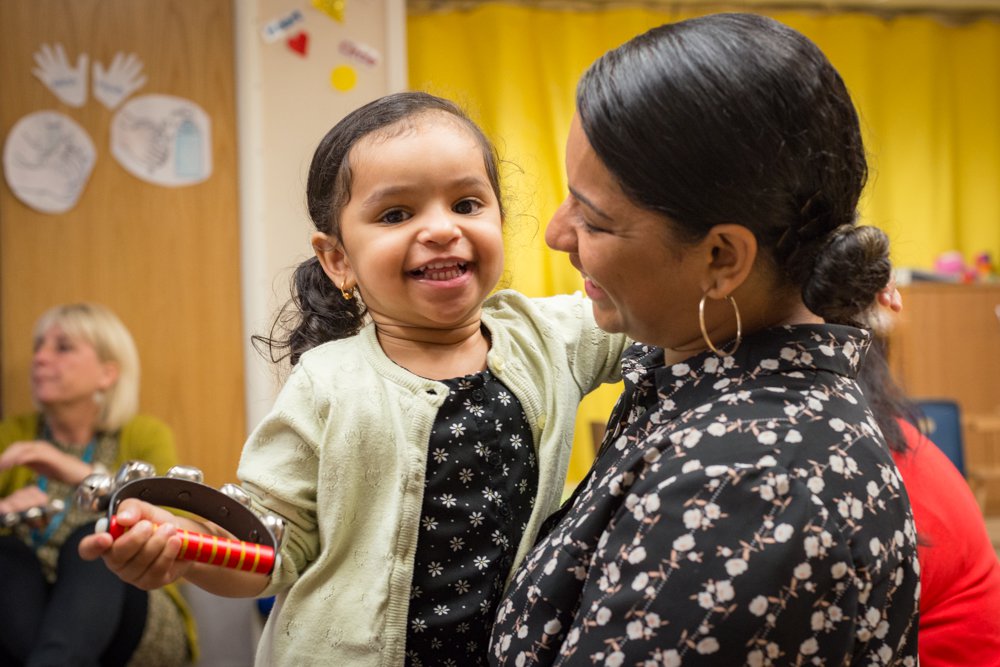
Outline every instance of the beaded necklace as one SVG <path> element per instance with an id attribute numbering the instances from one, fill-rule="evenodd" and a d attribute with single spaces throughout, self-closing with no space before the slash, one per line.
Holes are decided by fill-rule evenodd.
<path id="1" fill-rule="evenodd" d="M 62 510 L 51 517 L 44 530 L 32 529 L 31 534 L 31 541 L 36 549 L 46 543 L 62 523 L 70 507 L 72 492 L 67 496 Z M 80 458 L 85 463 L 92 463 L 97 440 L 96 434 L 86 446 Z M 51 443 L 62 451 L 69 451 L 69 447 L 63 446 L 55 441 L 47 424 L 43 424 L 41 439 Z M 47 492 L 48 484 L 48 477 L 39 474 L 36 484 L 42 492 Z"/>

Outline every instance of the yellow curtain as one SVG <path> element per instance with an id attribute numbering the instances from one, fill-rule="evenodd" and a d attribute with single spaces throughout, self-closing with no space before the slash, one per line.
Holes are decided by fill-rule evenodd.
<path id="1" fill-rule="evenodd" d="M 812 37 L 843 75 L 861 115 L 870 156 L 871 178 L 862 206 L 862 221 L 883 228 L 892 238 L 895 265 L 929 269 L 938 253 L 959 249 L 969 262 L 976 253 L 989 252 L 995 264 L 1000 260 L 1000 24 L 986 19 L 964 25 L 947 25 L 931 17 L 907 15 L 889 19 L 860 14 L 771 13 L 776 18 Z M 496 142 L 505 163 L 508 214 L 507 285 L 535 297 L 580 290 L 579 277 L 564 256 L 547 250 L 543 238 L 545 224 L 565 194 L 564 143 L 573 110 L 576 79 L 597 56 L 652 26 L 694 16 L 697 12 L 626 9 L 574 12 L 487 3 L 468 11 L 411 13 L 408 19 L 409 87 L 448 97 L 462 104 Z M 582 479 L 592 457 L 591 422 L 605 420 L 621 387 L 606 387 L 587 398 L 580 411 L 568 483 Z"/>

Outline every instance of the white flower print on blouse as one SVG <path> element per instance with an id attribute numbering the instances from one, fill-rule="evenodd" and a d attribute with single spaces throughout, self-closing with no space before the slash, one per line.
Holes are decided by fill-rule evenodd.
<path id="1" fill-rule="evenodd" d="M 869 343 L 866 332 L 843 326 L 811 325 L 775 329 L 746 337 L 734 356 L 706 354 L 672 366 L 664 366 L 660 349 L 636 345 L 622 358 L 626 389 L 616 406 L 594 467 L 568 504 L 548 522 L 537 545 L 518 570 L 498 611 L 490 646 L 490 664 L 529 667 L 541 665 L 838 665 L 847 663 L 911 667 L 916 666 L 918 571 L 915 528 L 900 480 L 854 379 Z"/>

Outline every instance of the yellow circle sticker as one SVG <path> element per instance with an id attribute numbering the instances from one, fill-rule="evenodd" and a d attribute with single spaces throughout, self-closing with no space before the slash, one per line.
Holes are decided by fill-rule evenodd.
<path id="1" fill-rule="evenodd" d="M 342 65 L 333 69 L 331 73 L 331 84 L 333 88 L 339 91 L 344 92 L 348 91 L 354 88 L 357 82 L 357 74 L 353 67 L 346 65 Z"/>

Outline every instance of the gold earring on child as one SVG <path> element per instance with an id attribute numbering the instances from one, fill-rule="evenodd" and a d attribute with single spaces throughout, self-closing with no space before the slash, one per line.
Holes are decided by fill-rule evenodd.
<path id="1" fill-rule="evenodd" d="M 699 321 L 702 335 L 704 340 L 710 349 L 716 354 L 721 357 L 730 356 L 736 352 L 742 340 L 741 323 L 740 313 L 734 298 L 728 295 L 724 298 L 731 304 L 735 314 L 736 324 L 736 336 L 734 344 L 730 350 L 720 350 L 714 345 L 709 336 L 706 327 L 704 313 L 705 304 L 707 297 L 707 292 L 701 299 L 699 305 Z"/>
<path id="2" fill-rule="evenodd" d="M 341 290 L 342 295 L 345 300 L 351 300 L 353 297 L 353 287 L 351 291 L 347 291 L 347 282 L 346 280 L 342 283 Z"/>

